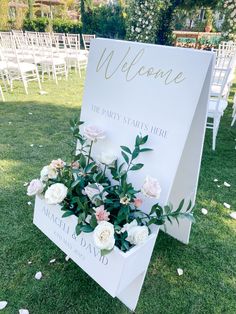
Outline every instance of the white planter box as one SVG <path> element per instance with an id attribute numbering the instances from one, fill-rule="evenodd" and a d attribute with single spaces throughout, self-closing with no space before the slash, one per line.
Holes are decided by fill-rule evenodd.
<path id="1" fill-rule="evenodd" d="M 125 253 L 116 248 L 109 254 L 105 256 L 100 256 L 100 250 L 95 247 L 93 241 L 91 233 L 82 233 L 77 237 L 75 233 L 75 227 L 77 223 L 77 218 L 73 216 L 62 218 L 63 212 L 59 205 L 47 205 L 44 200 L 36 196 L 34 215 L 34 224 L 52 241 L 79 266 L 113 297 L 117 297 L 132 310 L 135 309 L 154 246 L 158 231 L 148 237 L 147 241 L 143 245 L 134 247 L 129 252 Z"/>

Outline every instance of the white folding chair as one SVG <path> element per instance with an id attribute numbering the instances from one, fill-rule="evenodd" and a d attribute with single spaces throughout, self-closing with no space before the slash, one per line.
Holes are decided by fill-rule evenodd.
<path id="1" fill-rule="evenodd" d="M 86 51 L 89 51 L 90 47 L 91 40 L 95 38 L 96 37 L 93 33 L 93 35 L 87 34 L 82 34 L 83 44 Z"/>
<path id="2" fill-rule="evenodd" d="M 35 64 L 28 62 L 24 62 L 24 60 L 22 62 L 22 57 L 21 50 L 17 48 L 16 43 L 13 36 L 11 34 L 10 37 L 12 53 L 10 56 L 7 53 L 5 56 L 3 52 L 3 57 L 7 64 L 7 72 L 9 77 L 11 90 L 12 92 L 13 88 L 13 81 L 17 80 L 23 82 L 24 88 L 27 95 L 28 93 L 28 82 L 33 81 L 37 81 L 38 83 L 39 88 L 41 91 L 41 85 L 37 67 Z M 24 55 L 23 58 L 24 59 Z"/>
<path id="3" fill-rule="evenodd" d="M 77 73 L 77 68 L 78 70 L 80 78 L 81 76 L 81 70 L 86 68 L 87 66 L 87 61 L 88 59 L 86 54 L 81 53 L 80 46 L 80 35 L 74 34 L 67 34 L 66 39 L 66 60 L 68 68 L 70 69 L 74 67 Z"/>
<path id="4" fill-rule="evenodd" d="M 44 33 L 46 34 L 41 35 L 41 46 L 43 59 L 39 62 L 42 68 L 42 80 L 44 80 L 44 74 L 47 73 L 50 75 L 51 72 L 54 80 L 55 79 L 56 84 L 58 84 L 58 75 L 64 75 L 66 80 L 68 79 L 68 75 L 66 62 L 64 57 L 56 52 L 58 51 L 56 50 L 55 50 L 52 43 L 52 39 L 49 33 L 48 34 Z"/>
<path id="5" fill-rule="evenodd" d="M 215 68 L 213 74 L 212 84 L 215 88 L 214 93 L 211 93 L 208 106 L 207 123 L 206 127 L 213 130 L 212 147 L 213 150 L 215 150 L 216 144 L 216 139 L 220 123 L 221 116 L 222 116 L 227 106 L 227 99 L 224 98 L 224 90 L 227 83 L 228 77 L 231 69 L 227 69 Z"/>

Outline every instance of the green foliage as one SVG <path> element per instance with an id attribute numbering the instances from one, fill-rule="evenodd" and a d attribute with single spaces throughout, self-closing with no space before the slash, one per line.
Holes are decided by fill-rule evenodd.
<path id="1" fill-rule="evenodd" d="M 7 30 L 8 28 L 8 0 L 1 0 L 0 3 L 0 31 L 3 30 Z"/>
<path id="2" fill-rule="evenodd" d="M 156 22 L 155 17 L 156 12 L 157 14 L 157 9 L 156 0 L 148 0 L 150 1 L 142 0 L 130 0 L 127 11 L 128 15 L 127 28 L 127 39 L 133 41 L 143 42 L 150 43 L 154 43 L 155 41 Z"/>
<path id="3" fill-rule="evenodd" d="M 93 8 L 90 8 L 84 11 L 82 16 L 83 28 L 83 33 L 94 34 L 101 37 L 114 38 L 118 38 L 123 39 L 125 36 L 125 20 L 122 11 L 122 7 L 119 5 L 104 5 Z"/>
<path id="4" fill-rule="evenodd" d="M 30 19 L 28 18 L 24 20 L 23 29 L 29 31 L 35 31 L 42 32 L 46 31 L 50 24 L 51 23 L 52 30 L 55 32 L 64 33 L 81 33 L 82 28 L 82 24 L 79 22 L 69 21 L 71 20 L 55 19 L 51 20 L 47 18 L 40 18 Z"/>

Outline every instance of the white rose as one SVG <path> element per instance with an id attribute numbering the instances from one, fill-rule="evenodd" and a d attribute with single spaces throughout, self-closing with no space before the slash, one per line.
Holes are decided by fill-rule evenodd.
<path id="1" fill-rule="evenodd" d="M 68 190 L 66 186 L 64 184 L 60 183 L 57 183 L 52 185 L 46 190 L 45 195 L 45 199 L 46 203 L 51 204 L 60 204 L 65 198 L 67 194 Z"/>
<path id="2" fill-rule="evenodd" d="M 58 174 L 57 170 L 51 166 L 49 164 L 48 166 L 44 166 L 41 171 L 40 175 L 41 177 L 41 181 L 48 181 L 48 179 L 56 179 Z"/>
<path id="3" fill-rule="evenodd" d="M 41 180 L 37 179 L 35 179 L 31 181 L 27 189 L 27 194 L 28 196 L 32 196 L 37 194 L 41 194 L 43 192 L 44 186 Z"/>
<path id="4" fill-rule="evenodd" d="M 113 154 L 114 153 L 107 152 L 103 152 L 99 155 L 101 156 L 98 156 L 98 160 L 103 164 L 107 165 L 111 165 L 117 158 L 118 157 Z"/>
<path id="5" fill-rule="evenodd" d="M 97 247 L 102 250 L 111 250 L 114 246 L 115 242 L 114 233 L 114 225 L 106 221 L 101 221 L 96 227 L 94 230 L 93 235 L 94 242 L 96 246 Z"/>
<path id="6" fill-rule="evenodd" d="M 153 198 L 159 199 L 161 191 L 161 188 L 159 183 L 158 180 L 149 176 L 147 176 L 143 185 L 141 191 L 144 195 L 148 197 Z"/>
<path id="7" fill-rule="evenodd" d="M 91 126 L 86 126 L 84 129 L 84 136 L 88 138 L 88 139 L 92 141 L 96 141 L 100 139 L 104 139 L 105 137 L 105 131 L 96 126 L 90 125 Z"/>
<path id="8" fill-rule="evenodd" d="M 143 244 L 148 237 L 149 233 L 148 228 L 145 226 L 136 226 L 132 228 L 128 231 L 128 237 L 125 239 L 129 242 L 134 245 L 139 245 Z"/>
<path id="9" fill-rule="evenodd" d="M 84 188 L 85 194 L 86 194 L 93 204 L 95 204 L 100 200 L 105 200 L 105 199 L 108 194 L 106 191 L 104 193 L 104 187 L 100 184 L 97 183 L 88 185 Z M 102 197 L 100 196 L 101 194 L 102 196 Z"/>
<path id="10" fill-rule="evenodd" d="M 126 223 L 125 226 L 124 224 L 121 230 L 119 231 L 122 233 L 127 232 L 134 227 L 138 226 L 138 224 L 136 220 L 134 220 L 130 223 Z"/>

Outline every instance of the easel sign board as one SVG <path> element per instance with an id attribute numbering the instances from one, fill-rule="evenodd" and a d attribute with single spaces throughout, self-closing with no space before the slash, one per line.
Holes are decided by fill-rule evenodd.
<path id="1" fill-rule="evenodd" d="M 135 188 L 140 189 L 144 182 L 146 175 L 157 178 L 162 188 L 161 196 L 159 201 L 162 205 L 171 202 L 176 207 L 182 199 L 186 198 L 186 206 L 191 198 L 194 204 L 198 178 L 204 137 L 209 91 L 214 60 L 214 54 L 210 52 L 197 51 L 192 49 L 177 48 L 106 39 L 95 39 L 91 42 L 81 115 L 81 120 L 88 125 L 96 125 L 106 130 L 107 136 L 102 143 L 94 145 L 94 157 L 104 151 L 110 151 L 120 156 L 120 146 L 124 145 L 133 148 L 136 135 L 140 133 L 144 135 L 149 135 L 147 146 L 153 148 L 153 152 L 142 154 L 137 161 L 145 164 L 141 171 L 133 172 L 129 177 Z M 167 232 L 184 243 L 188 243 L 191 226 L 190 222 L 183 219 L 179 225 L 167 225 Z M 149 212 L 152 204 L 158 202 L 143 197 L 144 201 L 143 211 Z"/>

